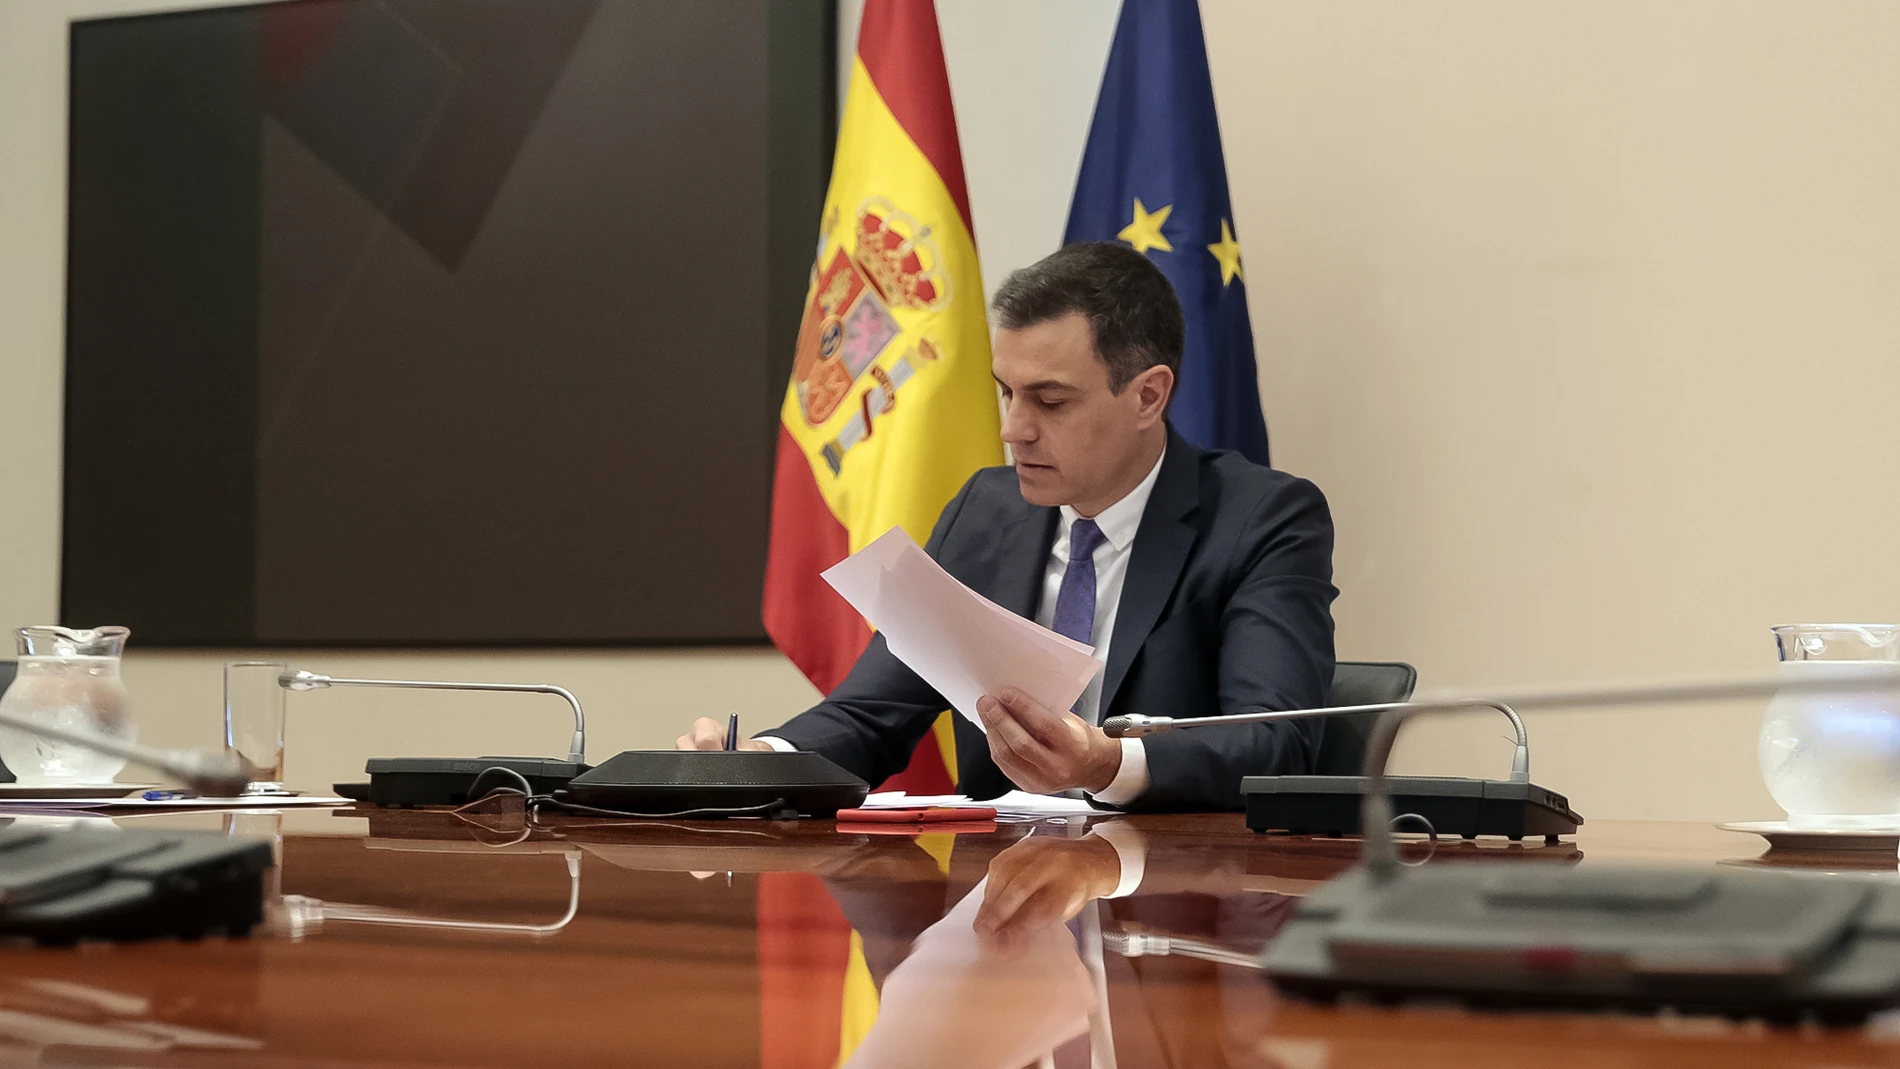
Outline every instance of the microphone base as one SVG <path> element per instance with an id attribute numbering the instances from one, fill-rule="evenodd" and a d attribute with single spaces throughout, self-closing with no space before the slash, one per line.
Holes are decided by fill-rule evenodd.
<path id="1" fill-rule="evenodd" d="M 123 828 L 104 822 L 59 828 L 21 824 L 0 828 L 0 868 L 8 894 L 0 896 L 0 941 L 22 940 L 46 946 L 70 946 L 83 942 L 182 938 L 196 940 L 210 935 L 245 936 L 264 920 L 265 875 L 274 866 L 272 844 L 260 838 L 227 836 L 214 832 Z"/>
<path id="2" fill-rule="evenodd" d="M 1798 1028 L 1805 1019 L 1829 1028 L 1857 1027 L 1900 1000 L 1900 951 L 1884 919 L 1900 915 L 1900 885 L 1792 871 L 1734 870 L 1684 865 L 1560 870 L 1497 859 L 1411 867 L 1382 879 L 1358 865 L 1309 894 L 1261 955 L 1261 969 L 1283 996 L 1327 1004 L 1350 1001 L 1388 1006 L 1460 1004 L 1487 1015 L 1506 1010 L 1718 1015 Z"/>
<path id="3" fill-rule="evenodd" d="M 367 784 L 335 784 L 337 794 L 383 807 L 459 806 L 473 800 L 470 793 L 478 776 L 489 768 L 505 768 L 524 776 L 534 794 L 549 794 L 565 786 L 593 766 L 561 759 L 526 757 L 477 757 L 473 758 L 405 757 L 369 759 L 365 767 L 370 779 Z M 484 792 L 494 786 L 519 786 L 512 777 L 490 776 L 483 784 Z"/>
<path id="4" fill-rule="evenodd" d="M 1451 777 L 1387 777 L 1393 813 L 1424 817 L 1394 821 L 1393 832 L 1432 832 L 1441 837 L 1499 836 L 1510 839 L 1543 838 L 1548 842 L 1575 833 L 1584 818 L 1571 809 L 1565 796 L 1531 783 Z M 1367 780 L 1360 776 L 1244 776 L 1241 787 L 1246 805 L 1246 824 L 1252 831 L 1335 836 L 1362 834 L 1361 813 Z"/>

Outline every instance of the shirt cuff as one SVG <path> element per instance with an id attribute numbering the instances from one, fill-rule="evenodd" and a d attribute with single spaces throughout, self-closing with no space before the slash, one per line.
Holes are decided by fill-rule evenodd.
<path id="1" fill-rule="evenodd" d="M 1123 806 L 1133 801 L 1146 791 L 1150 783 L 1144 744 L 1140 738 L 1124 738 L 1120 740 L 1121 746 L 1121 760 L 1117 773 L 1107 787 L 1091 795 L 1093 800 L 1111 806 Z"/>
<path id="2" fill-rule="evenodd" d="M 1141 832 L 1123 820 L 1111 820 L 1098 823 L 1091 828 L 1089 835 L 1098 837 L 1108 842 L 1115 851 L 1120 862 L 1121 876 L 1116 889 L 1106 897 L 1113 899 L 1132 895 L 1138 888 L 1145 873 L 1146 841 Z"/>
<path id="3" fill-rule="evenodd" d="M 774 750 L 780 752 L 796 752 L 796 747 L 786 740 L 770 735 L 758 735 L 753 737 L 755 741 L 764 742 Z"/>

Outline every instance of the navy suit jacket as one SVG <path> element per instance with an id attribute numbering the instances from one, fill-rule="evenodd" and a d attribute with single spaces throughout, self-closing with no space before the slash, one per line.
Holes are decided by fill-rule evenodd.
<path id="1" fill-rule="evenodd" d="M 1333 527 L 1324 497 L 1312 483 L 1250 462 L 1235 453 L 1201 451 L 1170 429 L 1167 451 L 1135 538 L 1104 671 L 1101 718 L 1124 713 L 1188 717 L 1325 705 L 1334 667 L 1331 566 Z M 947 701 L 893 655 L 879 635 L 831 696 L 769 734 L 821 755 L 875 785 L 903 769 Z M 1059 523 L 1059 509 L 1026 503 L 1012 467 L 979 470 L 943 511 L 925 550 L 957 579 L 1011 612 L 1033 619 Z M 1144 739 L 1151 784 L 1130 810 L 1212 810 L 1241 808 L 1241 776 L 1310 773 L 1320 743 L 1320 720 L 1183 729 Z M 976 798 L 994 797 L 1015 788 L 992 760 L 984 734 L 959 715 L 954 726 L 960 791 Z"/>

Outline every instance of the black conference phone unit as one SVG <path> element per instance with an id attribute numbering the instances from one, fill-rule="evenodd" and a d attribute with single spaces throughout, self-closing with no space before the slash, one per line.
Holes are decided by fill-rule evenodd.
<path id="1" fill-rule="evenodd" d="M 858 806 L 869 792 L 869 785 L 817 754 L 808 752 L 628 750 L 596 766 L 558 759 L 517 757 L 438 758 L 373 758 L 367 762 L 368 783 L 335 783 L 338 795 L 384 807 L 461 806 L 495 787 L 520 787 L 515 777 L 490 771 L 503 768 L 525 778 L 532 794 L 562 806 L 635 814 L 677 814 L 695 816 L 833 816 L 838 809 Z"/>

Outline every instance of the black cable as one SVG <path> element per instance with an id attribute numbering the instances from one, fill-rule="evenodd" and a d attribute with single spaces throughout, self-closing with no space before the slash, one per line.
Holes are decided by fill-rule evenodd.
<path id="1" fill-rule="evenodd" d="M 537 824 L 533 826 L 556 832 L 572 829 L 590 831 L 606 828 L 638 827 L 665 828 L 694 834 L 733 835 L 762 837 L 779 842 L 782 837 L 771 832 L 733 827 L 714 827 L 706 824 L 696 825 L 669 822 L 664 820 L 625 820 L 621 821 L 606 821 L 581 825 L 545 825 Z"/>
<path id="2" fill-rule="evenodd" d="M 697 815 L 710 815 L 727 816 L 768 813 L 785 806 L 785 800 L 780 798 L 764 803 L 749 806 L 731 807 L 702 807 L 663 813 L 650 813 L 609 809 L 558 800 L 548 796 L 536 796 L 529 800 L 530 806 L 538 812 L 545 807 L 579 814 L 650 819 L 691 817 Z"/>
<path id="3" fill-rule="evenodd" d="M 496 774 L 513 778 L 520 786 L 520 793 L 526 798 L 532 798 L 534 794 L 532 786 L 526 777 L 516 770 L 501 766 L 491 766 L 478 773 L 470 783 L 468 798 L 470 802 L 481 800 L 498 788 L 491 788 L 486 791 L 478 789 L 486 777 Z"/>
<path id="4" fill-rule="evenodd" d="M 586 815 L 598 815 L 636 818 L 650 823 L 656 819 L 685 817 L 697 814 L 724 815 L 743 815 L 770 810 L 783 804 L 783 798 L 752 806 L 734 807 L 706 807 L 662 813 L 645 813 L 596 807 L 558 800 L 549 795 L 526 795 L 513 787 L 495 787 L 481 797 L 449 811 L 461 817 L 466 810 L 495 795 L 520 796 L 527 809 L 535 813 L 545 807 Z M 694 831 L 681 825 L 669 825 Z"/>
<path id="5" fill-rule="evenodd" d="M 537 813 L 544 807 L 580 814 L 644 819 L 681 818 L 697 816 L 732 816 L 769 813 L 785 806 L 784 798 L 749 806 L 727 807 L 700 807 L 669 812 L 653 813 L 595 807 L 556 799 L 551 795 L 536 795 L 526 777 L 516 770 L 500 766 L 492 766 L 479 772 L 469 786 L 469 802 L 462 809 L 495 794 L 520 794 L 526 808 Z M 479 788 L 488 776 L 497 775 L 511 777 L 520 784 L 519 790 L 508 787 L 491 787 L 484 791 Z"/>

